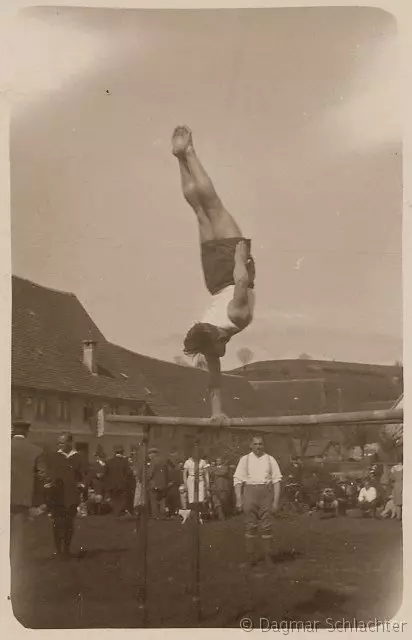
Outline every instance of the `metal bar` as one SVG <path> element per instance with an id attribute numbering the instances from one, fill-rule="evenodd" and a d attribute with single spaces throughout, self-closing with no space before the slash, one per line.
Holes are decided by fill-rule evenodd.
<path id="1" fill-rule="evenodd" d="M 200 470 L 200 452 L 199 448 L 200 440 L 200 434 L 198 429 L 195 440 L 193 456 L 195 464 L 194 471 L 194 494 L 193 498 L 194 502 L 194 520 L 192 524 L 193 528 L 193 564 L 192 587 L 193 599 L 196 621 L 199 625 L 201 617 L 200 584 L 200 502 L 199 498 Z"/>
<path id="2" fill-rule="evenodd" d="M 238 428 L 297 426 L 332 425 L 337 424 L 341 425 L 363 423 L 369 423 L 374 424 L 379 422 L 392 423 L 398 423 L 403 422 L 403 409 L 366 411 L 343 413 L 329 413 L 309 415 L 301 415 L 255 418 L 227 418 L 217 422 L 207 418 L 173 417 L 149 416 L 134 416 L 106 415 L 105 419 L 109 422 L 117 422 L 156 425 L 175 426 L 184 426 L 196 428 L 201 427 L 229 428 L 233 427 Z"/>
<path id="3" fill-rule="evenodd" d="M 150 426 L 146 425 L 144 432 L 142 443 L 143 470 L 142 477 L 142 487 L 143 503 L 141 513 L 141 523 L 139 527 L 139 532 L 141 536 L 142 568 L 142 582 L 139 597 L 139 608 L 142 613 L 142 627 L 146 629 L 148 620 L 147 603 L 147 563 L 148 541 L 148 476 L 148 467 L 148 443 Z"/>

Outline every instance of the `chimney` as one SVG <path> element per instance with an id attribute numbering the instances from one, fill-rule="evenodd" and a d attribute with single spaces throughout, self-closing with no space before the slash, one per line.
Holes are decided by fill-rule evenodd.
<path id="1" fill-rule="evenodd" d="M 82 341 L 83 347 L 83 363 L 88 369 L 94 376 L 97 372 L 96 354 L 97 348 L 97 342 L 91 339 Z"/>

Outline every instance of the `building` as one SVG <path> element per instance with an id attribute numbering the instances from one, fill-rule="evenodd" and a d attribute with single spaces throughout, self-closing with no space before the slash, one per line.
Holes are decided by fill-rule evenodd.
<path id="1" fill-rule="evenodd" d="M 398 365 L 388 366 L 352 363 L 297 359 L 257 362 L 236 369 L 230 373 L 244 376 L 255 390 L 262 415 L 280 415 L 331 413 L 388 409 L 400 406 L 398 399 L 403 387 L 403 374 L 402 367 Z M 298 427 L 291 430 L 291 437 L 294 454 L 313 461 L 325 460 L 336 462 L 351 457 L 355 446 L 363 453 L 366 447 L 376 442 L 379 437 L 380 426 L 353 425 L 347 426 L 336 425 L 332 427 Z"/>
<path id="2" fill-rule="evenodd" d="M 169 416 L 207 417 L 210 413 L 207 398 L 207 373 L 199 369 L 166 362 L 138 354 L 107 341 L 74 294 L 49 289 L 19 277 L 12 278 L 12 417 L 29 420 L 32 424 L 30 438 L 45 447 L 54 445 L 57 433 L 65 429 L 73 431 L 78 449 L 90 457 L 100 444 L 108 453 L 115 444 L 123 444 L 126 450 L 140 442 L 137 427 L 123 424 L 98 439 L 96 419 L 98 410 L 103 407 L 110 413 L 125 415 L 135 414 Z M 223 394 L 226 410 L 232 416 L 256 416 L 256 406 L 253 388 L 244 378 L 233 375 L 223 375 Z M 185 454 L 190 451 L 193 441 L 193 430 L 182 428 L 172 429 L 158 426 L 150 429 L 150 442 L 165 450 L 175 449 Z M 217 434 L 205 432 L 202 437 L 202 446 L 210 449 Z"/>
<path id="3" fill-rule="evenodd" d="M 12 417 L 28 419 L 32 425 L 30 438 L 44 446 L 53 446 L 58 432 L 66 428 L 74 433 L 77 447 L 90 457 L 100 445 L 109 453 L 115 444 L 123 444 L 127 450 L 141 441 L 139 429 L 133 424 L 113 423 L 102 437 L 97 436 L 96 416 L 99 409 L 104 407 L 108 413 L 123 415 L 137 414 L 167 416 L 206 417 L 210 416 L 207 395 L 208 377 L 206 371 L 159 360 L 136 353 L 107 341 L 75 295 L 50 289 L 18 277 L 12 279 Z M 251 417 L 317 413 L 340 410 L 345 411 L 371 407 L 371 403 L 397 399 L 401 379 L 401 369 L 351 364 L 296 360 L 255 363 L 223 375 L 223 396 L 225 411 L 232 417 Z M 205 430 L 201 435 L 201 448 L 205 454 L 215 455 L 219 450 L 234 458 L 247 450 L 250 432 L 242 430 Z M 155 426 L 150 429 L 150 442 L 165 452 L 175 450 L 186 456 L 191 451 L 194 438 L 193 428 Z M 295 452 L 296 429 L 282 428 L 267 435 L 268 449 L 283 461 Z M 336 439 L 329 429 L 325 432 L 311 428 L 310 439 L 325 442 Z"/>
<path id="4" fill-rule="evenodd" d="M 398 365 L 389 366 L 357 363 L 297 359 L 255 362 L 234 370 L 230 373 L 244 376 L 256 390 L 260 392 L 262 399 L 267 396 L 268 409 L 270 410 L 270 399 L 276 397 L 276 406 L 289 413 L 343 412 L 390 408 L 403 391 L 403 368 Z"/>

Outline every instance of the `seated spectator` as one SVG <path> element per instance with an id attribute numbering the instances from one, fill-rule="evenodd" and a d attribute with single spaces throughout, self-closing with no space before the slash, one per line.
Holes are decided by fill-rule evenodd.
<path id="1" fill-rule="evenodd" d="M 336 499 L 338 500 L 339 510 L 340 515 L 341 514 L 345 516 L 348 504 L 346 490 L 347 488 L 345 480 L 340 480 L 336 486 Z"/>
<path id="2" fill-rule="evenodd" d="M 320 499 L 318 505 L 319 509 L 325 514 L 331 514 L 339 517 L 339 503 L 337 499 L 334 491 L 331 487 L 327 487 L 322 491 Z"/>
<path id="3" fill-rule="evenodd" d="M 390 495 L 387 500 L 383 510 L 380 515 L 381 518 L 388 518 L 395 519 L 396 517 L 396 510 L 395 503 L 393 497 L 393 495 Z"/>
<path id="4" fill-rule="evenodd" d="M 391 468 L 391 474 L 393 481 L 393 497 L 395 506 L 396 516 L 397 521 L 402 519 L 403 489 L 403 454 L 400 457 L 399 463 Z"/>
<path id="5" fill-rule="evenodd" d="M 319 479 L 316 473 L 312 472 L 310 475 L 303 477 L 303 483 L 302 488 L 306 503 L 311 511 L 315 510 L 317 506 L 319 497 Z"/>
<path id="6" fill-rule="evenodd" d="M 356 507 L 357 505 L 357 501 L 358 497 L 359 489 L 357 485 L 354 481 L 350 481 L 346 486 L 346 493 L 347 509 L 351 509 Z"/>
<path id="7" fill-rule="evenodd" d="M 375 516 L 375 513 L 377 505 L 377 492 L 375 487 L 371 483 L 369 478 L 365 478 L 364 485 L 361 489 L 358 496 L 358 507 L 362 509 L 364 515 L 371 515 Z"/>

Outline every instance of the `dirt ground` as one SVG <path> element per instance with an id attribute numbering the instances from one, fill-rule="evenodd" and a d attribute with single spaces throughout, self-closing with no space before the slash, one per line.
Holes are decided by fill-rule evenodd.
<path id="1" fill-rule="evenodd" d="M 328 628 L 344 619 L 371 620 L 391 619 L 400 607 L 402 596 L 402 531 L 399 522 L 346 518 L 321 520 L 316 516 L 300 515 L 275 520 L 275 567 L 268 573 L 251 574 L 244 567 L 243 529 L 240 516 L 224 522 L 208 522 L 201 527 L 201 598 L 199 623 L 191 592 L 192 578 L 191 550 L 193 545 L 190 527 L 177 521 L 149 521 L 147 621 L 138 603 L 141 592 L 141 539 L 134 532 L 134 522 L 108 516 L 78 518 L 73 550 L 78 553 L 76 558 L 63 562 L 52 558 L 51 523 L 45 515 L 28 524 L 26 547 L 29 556 L 23 574 L 12 578 L 12 602 L 15 615 L 24 626 L 31 628 L 138 628 L 145 625 L 152 628 L 205 627 L 238 627 L 242 618 L 249 618 L 255 627 L 269 624 L 262 617 L 275 624 L 315 622 L 317 628 Z"/>

